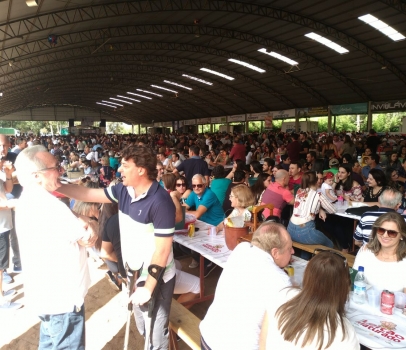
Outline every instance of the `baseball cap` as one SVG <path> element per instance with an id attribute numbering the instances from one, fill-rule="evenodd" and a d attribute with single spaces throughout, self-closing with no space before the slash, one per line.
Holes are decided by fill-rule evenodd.
<path id="1" fill-rule="evenodd" d="M 336 158 L 332 158 L 329 162 L 329 167 L 331 167 L 335 165 L 338 165 L 339 163 L 339 162 Z"/>

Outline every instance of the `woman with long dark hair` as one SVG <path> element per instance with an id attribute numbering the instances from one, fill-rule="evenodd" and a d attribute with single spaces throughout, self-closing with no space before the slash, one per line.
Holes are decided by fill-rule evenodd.
<path id="1" fill-rule="evenodd" d="M 351 175 L 352 171 L 351 166 L 347 164 L 341 164 L 337 173 L 335 181 L 332 186 L 338 196 L 340 195 L 345 197 L 346 200 L 357 201 L 362 201 L 362 189 L 359 183 L 353 180 Z"/>
<path id="2" fill-rule="evenodd" d="M 271 175 L 263 172 L 258 175 L 257 180 L 254 184 L 254 185 L 250 187 L 252 193 L 253 193 L 255 200 L 256 205 L 261 205 L 262 197 L 262 196 L 264 192 L 271 182 Z"/>
<path id="3" fill-rule="evenodd" d="M 302 174 L 301 186 L 298 190 L 295 199 L 293 214 L 289 222 L 287 229 L 293 241 L 305 244 L 319 244 L 333 248 L 333 242 L 323 234 L 323 233 L 316 229 L 314 221 L 318 215 L 324 221 L 326 217 L 326 211 L 331 214 L 335 213 L 336 211 L 334 207 L 323 193 L 317 191 L 317 184 L 318 178 L 315 172 L 310 171 Z"/>
<path id="4" fill-rule="evenodd" d="M 345 316 L 345 304 L 348 298 L 351 283 L 347 263 L 345 257 L 331 251 L 321 251 L 310 260 L 305 270 L 302 289 L 292 287 L 282 290 L 275 296 L 271 298 L 272 302 L 267 310 L 261 330 L 260 345 L 261 350 L 275 349 L 336 350 L 358 350 L 360 346 L 354 328 Z"/>

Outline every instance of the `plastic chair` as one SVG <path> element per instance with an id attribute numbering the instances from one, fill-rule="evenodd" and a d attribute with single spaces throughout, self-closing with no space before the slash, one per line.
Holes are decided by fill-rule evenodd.
<path id="1" fill-rule="evenodd" d="M 258 213 L 262 211 L 262 210 L 266 208 L 270 210 L 270 214 L 268 216 L 274 215 L 273 214 L 274 205 L 272 204 L 266 204 L 264 205 L 254 206 L 252 210 L 253 221 L 252 228 L 252 232 L 253 232 L 258 228 L 261 223 L 259 219 L 258 218 Z"/>

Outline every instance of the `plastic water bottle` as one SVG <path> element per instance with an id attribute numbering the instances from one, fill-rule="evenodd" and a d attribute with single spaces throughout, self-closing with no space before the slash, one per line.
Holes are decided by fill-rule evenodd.
<path id="1" fill-rule="evenodd" d="M 364 304 L 366 301 L 366 281 L 364 273 L 364 267 L 359 265 L 358 272 L 355 277 L 354 282 L 354 290 L 353 299 L 355 303 L 360 304 Z"/>

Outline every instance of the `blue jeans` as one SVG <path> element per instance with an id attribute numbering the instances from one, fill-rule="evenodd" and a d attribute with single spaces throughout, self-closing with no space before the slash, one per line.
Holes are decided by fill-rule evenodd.
<path id="1" fill-rule="evenodd" d="M 295 225 L 290 220 L 287 229 L 290 235 L 292 240 L 299 243 L 312 245 L 314 244 L 318 244 L 326 246 L 333 249 L 334 245 L 333 242 L 329 239 L 321 232 L 316 229 L 314 221 L 313 220 L 301 225 Z M 305 252 L 306 254 L 301 255 L 302 258 L 308 258 L 310 254 Z"/>
<path id="2" fill-rule="evenodd" d="M 52 349 L 53 350 L 85 350 L 85 326 L 84 305 L 82 305 L 80 312 L 73 311 L 68 313 L 53 315 L 41 315 L 39 316 L 41 320 L 39 345 L 38 350 Z"/>

